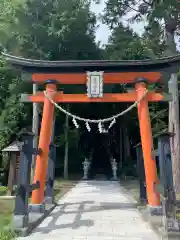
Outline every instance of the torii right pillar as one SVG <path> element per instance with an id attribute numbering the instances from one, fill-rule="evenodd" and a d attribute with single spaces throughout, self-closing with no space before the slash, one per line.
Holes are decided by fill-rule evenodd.
<path id="1" fill-rule="evenodd" d="M 160 195 L 156 190 L 156 185 L 158 182 L 157 170 L 156 165 L 156 161 L 153 152 L 154 149 L 153 146 L 152 131 L 150 117 L 149 112 L 148 101 L 146 95 L 143 99 L 141 98 L 143 97 L 147 90 L 147 82 L 145 79 L 137 78 L 135 86 L 138 100 L 142 99 L 141 101 L 138 104 L 138 113 L 140 129 L 141 138 L 144 161 L 144 162 L 146 181 L 146 186 L 148 202 L 148 207 L 151 214 L 157 214 L 161 212 L 160 201 Z"/>

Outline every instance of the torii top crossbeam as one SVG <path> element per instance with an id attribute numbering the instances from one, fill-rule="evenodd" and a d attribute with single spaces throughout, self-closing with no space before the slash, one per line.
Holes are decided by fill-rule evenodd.
<path id="1" fill-rule="evenodd" d="M 51 61 L 28 59 L 18 57 L 3 53 L 8 63 L 9 63 L 14 67 L 23 71 L 28 72 L 32 74 L 32 81 L 38 83 L 42 83 L 48 79 L 56 79 L 56 81 L 62 84 L 86 84 L 87 79 L 86 74 L 87 71 L 104 71 L 104 84 L 119 83 L 134 83 L 134 80 L 138 77 L 143 77 L 147 79 L 149 83 L 160 82 L 167 86 L 167 84 L 162 76 L 165 74 L 178 72 L 180 64 L 180 55 L 179 55 L 151 60 L 134 60 L 118 61 L 101 60 L 65 61 Z"/>
<path id="2" fill-rule="evenodd" d="M 3 54 L 7 61 L 13 65 L 22 69 L 26 71 L 36 73 L 36 72 L 41 73 L 82 73 L 88 71 L 97 71 L 112 72 L 169 72 L 174 72 L 180 65 L 180 55 L 168 57 L 161 58 L 153 60 L 118 60 L 114 61 L 110 60 L 85 60 L 79 61 L 75 60 L 67 61 L 52 61 L 40 60 L 28 59 L 17 57 L 4 53 Z"/>

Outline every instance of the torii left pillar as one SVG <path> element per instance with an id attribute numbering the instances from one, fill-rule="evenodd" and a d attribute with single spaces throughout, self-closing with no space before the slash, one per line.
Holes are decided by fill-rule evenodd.
<path id="1" fill-rule="evenodd" d="M 45 201 L 44 197 L 46 178 L 48 164 L 48 160 L 50 144 L 52 132 L 52 125 L 54 114 L 54 106 L 47 97 L 46 99 L 45 97 L 43 111 L 39 141 L 39 149 L 41 149 L 41 153 L 36 159 L 36 165 L 35 169 L 34 182 L 39 181 L 40 183 L 40 188 L 32 192 L 32 202 L 31 209 L 32 211 L 43 212 L 44 210 L 44 205 Z M 45 82 L 46 86 L 46 91 L 51 98 L 53 99 L 53 97 L 56 91 L 56 81 L 54 80 L 49 80 Z"/>

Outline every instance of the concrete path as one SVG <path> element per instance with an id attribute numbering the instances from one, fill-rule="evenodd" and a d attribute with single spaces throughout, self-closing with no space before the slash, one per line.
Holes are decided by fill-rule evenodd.
<path id="1" fill-rule="evenodd" d="M 104 181 L 90 181 L 79 183 L 59 201 L 58 205 L 54 210 L 29 237 L 18 239 L 37 240 L 157 240 L 159 239 L 147 223 L 143 221 L 138 211 L 135 206 L 135 202 L 131 196 L 121 187 L 118 182 Z"/>

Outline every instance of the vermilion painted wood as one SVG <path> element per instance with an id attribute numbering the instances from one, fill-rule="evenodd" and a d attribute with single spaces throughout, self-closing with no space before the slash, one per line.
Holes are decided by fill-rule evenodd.
<path id="1" fill-rule="evenodd" d="M 44 193 L 46 176 L 48 164 L 49 149 L 52 132 L 52 125 L 54 113 L 54 105 L 46 98 L 44 102 L 43 113 L 41 125 L 41 128 L 39 140 L 39 146 L 38 148 L 42 150 L 42 153 L 36 157 L 36 165 L 34 178 L 34 182 L 39 181 L 40 183 L 40 188 L 33 191 L 32 194 L 32 204 L 42 204 L 44 201 Z M 52 94 L 56 89 L 56 85 L 52 84 L 48 84 L 46 87 L 46 91 L 50 94 Z"/>
<path id="2" fill-rule="evenodd" d="M 138 78 L 139 77 L 147 79 L 149 83 L 161 82 L 160 81 L 162 76 L 161 73 L 157 72 L 129 72 L 127 73 L 104 73 L 104 83 L 107 84 L 134 83 L 137 77 Z M 35 73 L 33 74 L 32 75 L 32 81 L 36 83 L 43 83 L 48 80 L 55 80 L 61 84 L 86 84 L 87 82 L 87 77 L 86 73 L 82 73 L 58 74 L 49 74 Z"/>
<path id="3" fill-rule="evenodd" d="M 65 94 L 61 92 L 57 92 L 53 99 L 54 99 L 55 102 L 70 103 L 81 103 L 100 102 L 135 102 L 137 99 L 137 95 L 135 91 L 134 92 L 124 93 L 110 93 L 104 94 L 103 98 L 87 98 L 89 97 L 85 94 Z M 160 93 L 149 92 L 147 95 L 147 100 L 150 102 L 154 102 L 163 101 L 164 97 L 161 93 Z M 44 102 L 45 98 L 44 94 L 43 92 L 39 92 L 35 95 L 27 95 L 27 101 L 36 102 Z"/>
<path id="4" fill-rule="evenodd" d="M 140 129 L 141 138 L 143 153 L 145 169 L 147 191 L 148 205 L 156 207 L 160 205 L 160 194 L 156 193 L 155 186 L 158 182 L 156 163 L 155 159 L 152 157 L 153 145 L 152 131 L 150 118 L 147 98 L 146 97 L 140 101 L 138 105 L 138 113 Z M 142 98 L 146 90 L 146 84 L 144 83 L 137 83 L 136 86 L 137 95 L 138 99 Z"/>

